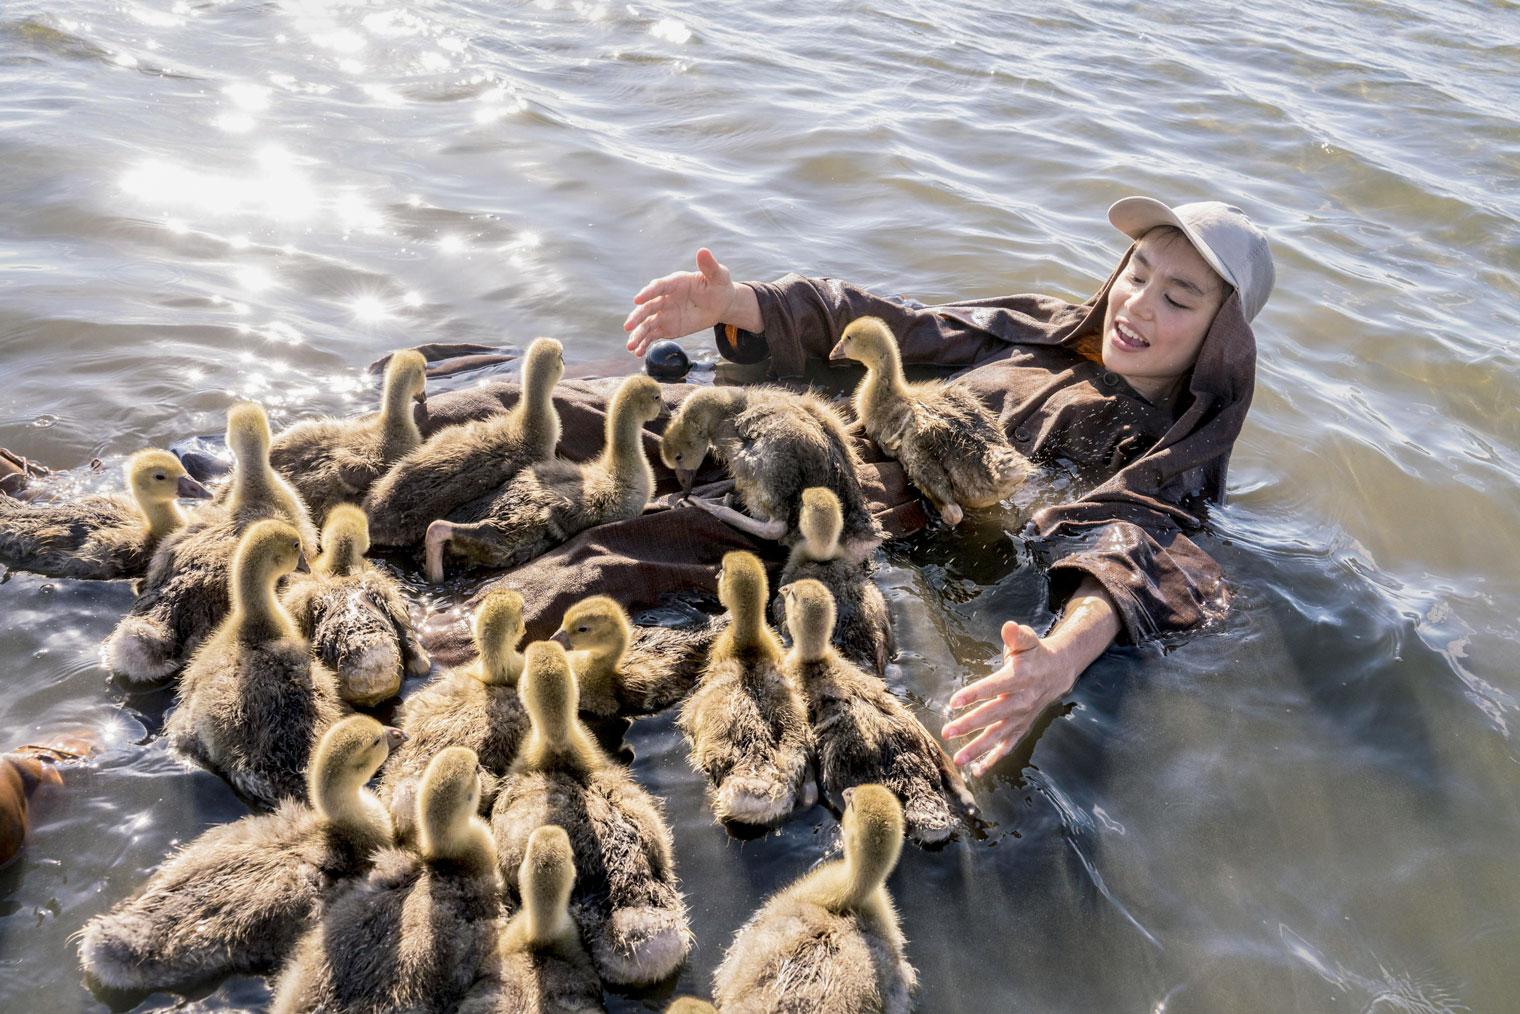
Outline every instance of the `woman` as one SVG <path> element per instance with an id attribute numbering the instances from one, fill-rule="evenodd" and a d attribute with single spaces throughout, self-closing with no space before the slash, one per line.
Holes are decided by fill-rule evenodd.
<path id="1" fill-rule="evenodd" d="M 1110 222 L 1135 241 L 1099 293 L 1080 305 L 1045 296 L 1019 296 L 932 307 L 905 306 L 834 280 L 789 275 L 775 283 L 736 283 L 707 249 L 697 252 L 697 272 L 673 274 L 644 286 L 625 324 L 629 350 L 641 356 L 651 342 L 715 326 L 720 353 L 745 364 L 769 357 L 773 377 L 799 376 L 808 359 L 825 359 L 846 323 L 867 313 L 883 318 L 898 337 L 904 362 L 950 366 L 994 408 L 1015 446 L 1036 461 L 1065 461 L 1097 484 L 1080 501 L 1038 512 L 1032 526 L 1058 553 L 1050 569 L 1052 602 L 1065 603 L 1062 618 L 1043 639 L 1028 624 L 1004 623 L 1002 668 L 954 694 L 952 708 L 970 708 L 944 726 L 947 739 L 975 734 L 954 757 L 979 775 L 1012 749 L 1044 709 L 1068 692 L 1079 675 L 1121 634 L 1133 640 L 1191 627 L 1221 613 L 1228 599 L 1217 564 L 1181 531 L 1201 523 L 1194 503 L 1222 501 L 1229 454 L 1249 406 L 1254 378 L 1255 345 L 1250 323 L 1269 296 L 1275 276 L 1266 236 L 1239 209 L 1214 201 L 1170 207 L 1149 198 L 1132 196 L 1109 208 Z"/>

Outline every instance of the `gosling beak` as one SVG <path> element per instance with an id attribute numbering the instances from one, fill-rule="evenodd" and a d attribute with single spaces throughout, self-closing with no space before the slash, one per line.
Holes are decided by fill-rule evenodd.
<path id="1" fill-rule="evenodd" d="M 296 572 L 307 573 L 311 573 L 311 569 L 303 549 L 298 556 L 298 559 L 294 568 Z"/>
<path id="2" fill-rule="evenodd" d="M 386 726 L 384 732 L 388 752 L 393 752 L 402 744 L 408 741 L 409 737 L 405 732 L 398 728 Z"/>
<path id="3" fill-rule="evenodd" d="M 550 640 L 559 644 L 568 651 L 571 647 L 568 631 L 561 627 L 555 634 L 551 636 Z"/>
<path id="4" fill-rule="evenodd" d="M 213 494 L 202 484 L 191 476 L 187 474 L 177 479 L 177 496 L 181 498 L 200 499 L 210 499 Z"/>
<path id="5" fill-rule="evenodd" d="M 844 349 L 844 342 L 842 340 L 834 346 L 829 355 L 829 361 L 844 361 L 850 358 Z"/>
<path id="6" fill-rule="evenodd" d="M 420 405 L 426 406 L 427 402 L 427 395 L 425 390 L 419 390 L 413 397 L 414 402 Z"/>
<path id="7" fill-rule="evenodd" d="M 676 468 L 674 471 L 684 494 L 690 496 L 694 482 L 695 470 Z"/>

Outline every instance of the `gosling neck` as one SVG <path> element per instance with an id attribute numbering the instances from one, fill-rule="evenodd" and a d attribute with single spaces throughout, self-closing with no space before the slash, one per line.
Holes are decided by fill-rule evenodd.
<path id="1" fill-rule="evenodd" d="M 575 650 L 572 654 L 573 661 L 580 664 L 573 666 L 581 686 L 583 696 L 596 691 L 604 691 L 610 689 L 620 670 L 627 653 L 628 640 L 626 634 L 621 634 L 615 641 Z"/>
<path id="2" fill-rule="evenodd" d="M 382 428 L 382 442 L 387 458 L 398 457 L 421 445 L 422 435 L 416 423 L 412 406 L 414 402 L 403 385 L 403 378 L 397 376 L 383 391 L 380 412 Z"/>
<path id="3" fill-rule="evenodd" d="M 796 660 L 802 663 L 814 663 L 824 660 L 830 649 L 830 632 L 826 630 L 822 624 L 803 623 L 793 625 L 793 634 L 794 640 L 791 653 Z"/>
<path id="4" fill-rule="evenodd" d="M 572 926 L 560 885 L 552 883 L 537 883 L 530 881 L 522 892 L 523 907 L 521 932 L 525 943 L 533 949 L 548 947 L 567 937 Z"/>
<path id="5" fill-rule="evenodd" d="M 147 522 L 147 535 L 150 540 L 159 540 L 181 527 L 185 522 L 185 515 L 175 500 L 139 499 L 139 507 Z"/>
<path id="6" fill-rule="evenodd" d="M 348 828 L 372 828 L 376 822 L 379 805 L 374 796 L 357 780 L 322 779 L 314 776 L 310 788 L 312 806 L 322 818 L 332 825 Z"/>
<path id="7" fill-rule="evenodd" d="M 887 400 L 901 400 L 906 392 L 902 366 L 895 349 L 885 349 L 876 361 L 866 363 L 867 375 L 861 382 L 860 393 L 862 401 L 867 404 L 878 404 Z"/>
<path id="8" fill-rule="evenodd" d="M 278 577 L 262 561 L 254 561 L 249 565 L 239 566 L 235 570 L 231 587 L 232 614 L 238 636 L 242 641 L 261 642 L 296 636 L 296 629 L 290 616 L 279 602 L 275 590 Z"/>
<path id="9" fill-rule="evenodd" d="M 606 760 L 577 717 L 573 712 L 561 715 L 530 714 L 532 729 L 515 766 L 531 770 L 566 769 L 581 773 L 588 773 L 605 766 Z"/>
<path id="10" fill-rule="evenodd" d="M 420 851 L 428 862 L 446 861 L 459 863 L 479 869 L 495 868 L 494 839 L 485 824 L 471 811 L 457 816 L 448 822 L 436 826 L 422 825 L 420 836 Z"/>
<path id="11" fill-rule="evenodd" d="M 764 604 L 743 600 L 735 603 L 729 610 L 731 621 L 727 629 L 721 632 L 713 650 L 722 653 L 758 654 L 780 658 L 782 654 L 780 641 L 764 621 Z"/>
<path id="12" fill-rule="evenodd" d="M 521 394 L 515 411 L 519 426 L 531 445 L 552 454 L 560 438 L 560 421 L 553 403 L 554 381 L 531 370 L 525 370 Z"/>
<path id="13" fill-rule="evenodd" d="M 269 450 L 266 444 L 258 453 L 247 455 L 250 460 L 244 461 L 241 457 L 237 460 L 230 501 L 231 510 L 236 513 L 252 504 L 265 503 L 283 504 L 285 499 L 280 488 L 280 481 L 269 462 Z"/>
<path id="14" fill-rule="evenodd" d="M 480 652 L 476 666 L 471 669 L 471 674 L 482 683 L 491 686 L 515 687 L 524 667 L 524 656 L 511 645 L 489 646 L 479 646 Z"/>
<path id="15" fill-rule="evenodd" d="M 359 552 L 357 544 L 353 537 L 345 533 L 333 537 L 330 544 L 317 560 L 313 570 L 337 577 L 349 577 L 358 570 L 363 560 L 363 554 Z"/>
<path id="16" fill-rule="evenodd" d="M 652 488 L 653 474 L 644 453 L 642 439 L 642 422 L 632 411 L 622 397 L 614 399 L 608 415 L 606 425 L 606 449 L 603 455 L 604 462 L 616 475 L 635 476 L 648 473 Z"/>
<path id="17" fill-rule="evenodd" d="M 789 563 L 810 562 L 824 563 L 842 556 L 839 546 L 840 527 L 836 526 L 827 534 L 809 530 L 805 524 L 802 528 L 804 539 L 794 547 L 790 555 Z"/>

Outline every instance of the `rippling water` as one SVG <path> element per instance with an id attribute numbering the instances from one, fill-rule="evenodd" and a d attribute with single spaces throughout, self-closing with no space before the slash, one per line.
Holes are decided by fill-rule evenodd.
<path id="1" fill-rule="evenodd" d="M 1238 589 L 1235 611 L 1213 631 L 1105 655 L 1017 760 L 977 785 L 987 824 L 935 854 L 909 847 L 891 882 L 922 980 L 920 1011 L 1433 1011 L 1514 1009 L 1519 946 L 1520 471 L 1520 227 L 1520 8 L 1509 2 L 1134 3 L 892 4 L 585 3 L 7 0 L 0 13 L 0 444 L 63 469 L 219 428 L 228 403 L 257 397 L 282 424 L 314 411 L 358 411 L 374 399 L 364 365 L 394 347 L 440 340 L 519 346 L 540 333 L 560 337 L 583 371 L 632 370 L 619 326 L 633 291 L 710 244 L 741 278 L 823 272 L 930 301 L 1028 290 L 1086 296 L 1124 246 L 1101 212 L 1116 197 L 1147 192 L 1172 202 L 1231 197 L 1271 231 L 1280 282 L 1260 321 L 1257 399 L 1233 460 L 1231 499 L 1205 538 Z M 0 585 L 0 748 L 84 726 L 101 730 L 109 749 L 38 801 L 36 833 L 22 859 L 0 873 L 0 1008 L 29 1011 L 172 1008 L 175 996 L 95 997 L 83 986 L 68 935 L 136 887 L 171 846 L 244 811 L 220 779 L 175 763 L 153 739 L 170 694 L 129 695 L 97 665 L 96 647 L 131 601 L 128 588 L 16 576 Z M 935 726 L 953 689 L 987 669 L 1002 618 L 1049 619 L 1036 558 L 1010 519 L 888 550 L 881 573 L 905 649 L 894 682 Z M 634 725 L 635 774 L 668 801 L 699 946 L 675 987 L 702 990 L 734 930 L 768 892 L 838 849 L 836 823 L 819 809 L 775 835 L 740 844 L 713 826 L 668 717 Z M 240 978 L 193 999 L 193 1009 L 257 1008 L 268 995 L 262 979 Z M 662 1009 L 670 985 L 609 1000 L 617 1011 Z"/>

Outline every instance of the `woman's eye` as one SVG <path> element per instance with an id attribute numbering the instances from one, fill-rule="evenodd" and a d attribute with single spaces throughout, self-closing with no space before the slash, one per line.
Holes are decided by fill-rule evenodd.
<path id="1" fill-rule="evenodd" d="M 1136 285 L 1140 285 L 1144 284 L 1144 280 L 1136 274 L 1130 273 L 1128 276 L 1128 281 Z"/>
<path id="2" fill-rule="evenodd" d="M 1185 310 L 1190 308 L 1185 305 L 1178 302 L 1169 295 L 1165 297 L 1166 302 L 1172 306 L 1172 307 Z"/>

